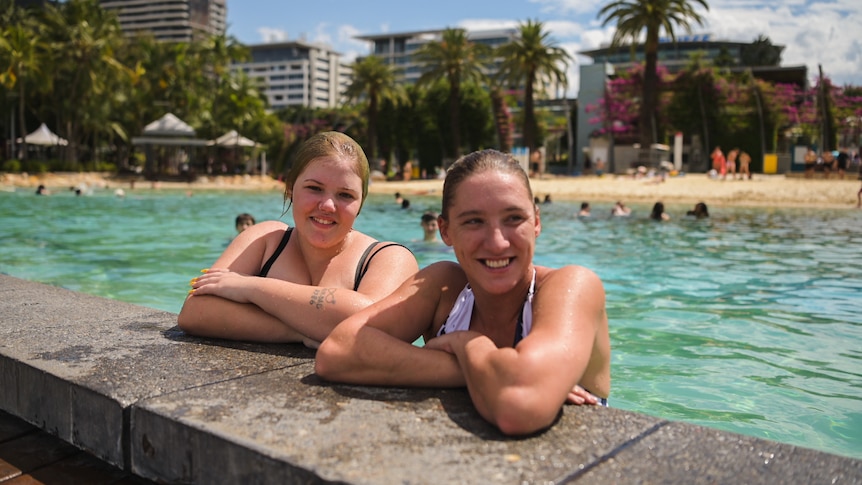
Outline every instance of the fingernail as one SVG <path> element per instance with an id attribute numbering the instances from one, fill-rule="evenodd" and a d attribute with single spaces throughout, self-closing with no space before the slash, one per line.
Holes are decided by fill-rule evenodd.
<path id="1" fill-rule="evenodd" d="M 188 295 L 190 295 L 194 294 L 195 290 L 196 289 L 192 289 L 188 291 Z"/>
<path id="2" fill-rule="evenodd" d="M 207 273 L 209 269 L 210 268 L 204 268 L 206 269 L 203 269 L 199 272 L 203 273 Z"/>
<path id="3" fill-rule="evenodd" d="M 195 277 L 191 279 L 189 284 L 192 285 L 193 285 L 199 280 L 197 279 L 199 278 Z"/>

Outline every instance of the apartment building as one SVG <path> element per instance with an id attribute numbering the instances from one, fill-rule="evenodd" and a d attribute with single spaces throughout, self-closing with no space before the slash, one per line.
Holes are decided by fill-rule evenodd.
<path id="1" fill-rule="evenodd" d="M 415 57 L 415 52 L 427 43 L 441 40 L 444 29 L 431 30 L 358 36 L 357 39 L 369 42 L 370 46 L 370 55 L 381 57 L 389 64 L 398 67 L 405 83 L 409 84 L 416 82 L 422 74 L 423 66 L 417 63 Z M 513 40 L 518 30 L 514 28 L 474 31 L 467 31 L 467 36 L 470 41 L 487 45 L 492 48 L 496 48 Z M 496 62 L 489 64 L 488 74 L 492 74 L 497 71 Z"/>
<path id="2" fill-rule="evenodd" d="M 101 0 L 100 4 L 104 9 L 116 11 L 121 28 L 126 35 L 135 35 L 149 32 L 158 40 L 168 42 L 187 42 L 209 35 L 223 35 L 226 31 L 226 0 Z"/>
<path id="3" fill-rule="evenodd" d="M 248 46 L 251 56 L 251 61 L 234 64 L 233 69 L 245 72 L 252 79 L 257 81 L 261 90 L 267 96 L 271 110 L 276 110 L 294 106 L 302 106 L 312 108 L 330 108 L 338 106 L 343 100 L 344 93 L 350 82 L 352 70 L 350 66 L 342 61 L 341 55 L 326 46 L 298 41 L 261 44 Z"/>

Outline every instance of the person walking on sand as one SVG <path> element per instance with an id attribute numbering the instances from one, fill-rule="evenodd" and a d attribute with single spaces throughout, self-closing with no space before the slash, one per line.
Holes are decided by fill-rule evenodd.
<path id="1" fill-rule="evenodd" d="M 434 387 L 465 387 L 478 413 L 506 435 L 526 435 L 552 426 L 564 404 L 606 405 L 611 389 L 611 351 L 604 286 L 596 273 L 584 267 L 569 265 L 556 269 L 536 265 L 533 260 L 541 225 L 538 205 L 534 204 L 528 176 L 513 156 L 494 150 L 484 150 L 462 157 L 449 168 L 443 189 L 440 233 L 443 241 L 454 249 L 458 262 L 442 261 L 430 264 L 408 280 L 390 296 L 341 322 L 320 346 L 315 358 L 315 373 L 324 380 L 358 385 Z M 425 347 L 412 345 L 422 335 Z"/>
<path id="2" fill-rule="evenodd" d="M 338 322 L 388 295 L 408 277 L 418 271 L 418 263 L 409 249 L 397 243 L 381 242 L 354 229 L 354 223 L 366 199 L 370 172 L 367 160 L 360 146 L 350 136 L 337 132 L 323 132 L 313 136 L 303 143 L 296 153 L 286 180 L 284 198 L 293 215 L 294 227 L 279 221 L 263 221 L 238 234 L 212 266 L 190 281 L 192 288 L 178 316 L 178 326 L 188 334 L 227 339 L 266 342 L 302 342 L 313 348 L 325 338 Z"/>
<path id="3" fill-rule="evenodd" d="M 720 146 L 716 146 L 711 154 L 713 169 L 716 174 L 720 175 L 723 180 L 726 175 L 726 159 L 722 151 Z"/>
<path id="4" fill-rule="evenodd" d="M 723 178 L 728 175 L 730 175 L 731 179 L 734 180 L 736 179 L 736 169 L 737 157 L 739 153 L 739 148 L 733 148 L 728 152 L 726 160 L 726 172 L 723 176 Z"/>
<path id="5" fill-rule="evenodd" d="M 739 173 L 742 180 L 746 179 L 750 180 L 752 179 L 752 175 L 750 171 L 750 166 L 751 158 L 749 154 L 745 151 L 740 151 L 738 158 L 739 164 Z"/>

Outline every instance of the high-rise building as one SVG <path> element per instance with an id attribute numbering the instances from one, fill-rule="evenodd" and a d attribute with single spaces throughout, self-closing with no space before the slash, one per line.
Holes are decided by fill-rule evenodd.
<path id="1" fill-rule="evenodd" d="M 390 33 L 360 36 L 355 38 L 370 42 L 371 49 L 369 55 L 379 56 L 388 64 L 399 67 L 404 83 L 414 83 L 422 74 L 423 66 L 416 61 L 415 52 L 424 45 L 430 42 L 440 42 L 444 29 L 396 33 Z M 469 41 L 495 48 L 512 41 L 517 33 L 517 29 L 509 28 L 505 29 L 466 31 Z M 498 70 L 497 62 L 493 61 L 488 66 L 488 73 L 492 74 Z"/>
<path id="2" fill-rule="evenodd" d="M 262 92 L 267 96 L 270 108 L 275 110 L 293 106 L 301 106 L 313 108 L 327 108 L 336 107 L 341 103 L 352 73 L 350 66 L 343 63 L 340 54 L 325 46 L 297 41 L 262 44 L 248 46 L 252 60 L 247 62 L 234 64 L 233 68 L 244 72 L 252 79 L 257 81 Z"/>
<path id="3" fill-rule="evenodd" d="M 100 0 L 103 9 L 116 11 L 123 31 L 126 35 L 136 35 L 146 33 L 152 34 L 157 40 L 171 42 L 188 42 L 198 38 L 210 35 L 223 35 L 226 31 L 226 0 L 163 0 L 156 2 L 145 0 Z"/>

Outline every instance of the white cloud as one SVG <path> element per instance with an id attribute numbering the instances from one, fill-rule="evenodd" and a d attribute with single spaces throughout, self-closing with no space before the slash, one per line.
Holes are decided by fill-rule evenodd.
<path id="1" fill-rule="evenodd" d="M 288 32 L 281 29 L 266 27 L 260 27 L 256 30 L 260 36 L 263 43 L 272 43 L 283 42 L 288 39 Z"/>

